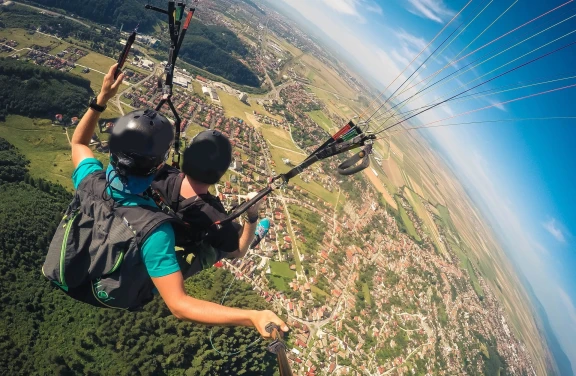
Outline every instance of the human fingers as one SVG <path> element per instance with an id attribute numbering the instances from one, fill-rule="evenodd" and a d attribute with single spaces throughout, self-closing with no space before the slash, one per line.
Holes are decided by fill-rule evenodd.
<path id="1" fill-rule="evenodd" d="M 113 64 L 110 68 L 107 74 L 107 76 L 113 76 L 115 74 L 116 70 L 117 66 L 118 68 L 118 63 Z"/>
<path id="2" fill-rule="evenodd" d="M 122 72 L 111 86 L 111 89 L 115 91 L 117 90 L 122 83 L 125 77 L 125 74 L 123 73 Z"/>

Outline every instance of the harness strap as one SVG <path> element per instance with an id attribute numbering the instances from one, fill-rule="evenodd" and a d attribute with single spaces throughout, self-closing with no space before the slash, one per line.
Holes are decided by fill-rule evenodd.
<path id="1" fill-rule="evenodd" d="M 176 177 L 175 181 L 170 199 L 172 209 L 176 212 L 178 212 L 180 201 L 180 193 L 182 184 L 185 177 L 184 173 L 179 173 L 177 179 Z"/>

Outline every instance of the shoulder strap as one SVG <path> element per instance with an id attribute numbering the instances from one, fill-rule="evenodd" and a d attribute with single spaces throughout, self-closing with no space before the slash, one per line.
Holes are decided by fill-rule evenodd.
<path id="1" fill-rule="evenodd" d="M 107 192 L 108 185 L 106 179 L 106 174 L 105 170 L 100 170 L 95 172 L 94 172 L 84 178 L 79 185 L 76 191 L 80 198 L 80 201 L 85 204 L 103 201 L 110 209 L 113 209 L 119 205 L 109 196 L 109 192 Z M 102 200 L 103 196 L 108 196 L 110 200 Z"/>
<path id="2" fill-rule="evenodd" d="M 170 200 L 172 209 L 176 212 L 177 212 L 179 207 L 180 201 L 180 196 L 181 186 L 182 186 L 185 175 L 184 173 L 179 173 L 176 179 L 175 179 Z"/>
<path id="3" fill-rule="evenodd" d="M 139 245 L 142 245 L 148 236 L 154 230 L 163 224 L 169 222 L 175 225 L 182 225 L 182 221 L 173 214 L 167 214 L 160 209 L 155 207 L 124 206 L 116 208 L 115 212 L 134 233 Z"/>

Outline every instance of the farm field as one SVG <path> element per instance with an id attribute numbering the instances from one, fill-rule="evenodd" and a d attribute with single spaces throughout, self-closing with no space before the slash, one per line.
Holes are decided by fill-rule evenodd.
<path id="1" fill-rule="evenodd" d="M 367 283 L 363 283 L 362 286 L 364 297 L 366 304 L 369 308 L 371 305 L 371 298 L 368 284 Z"/>
<path id="2" fill-rule="evenodd" d="M 406 228 L 407 233 L 417 241 L 421 241 L 421 239 L 416 230 L 413 223 L 410 219 L 406 211 L 402 205 L 398 202 L 398 209 L 400 213 L 401 218 Z"/>
<path id="3" fill-rule="evenodd" d="M 289 159 L 295 165 L 305 159 L 306 155 L 295 146 L 287 132 L 271 126 L 263 125 L 260 129 L 265 139 L 269 142 L 272 158 L 275 164 L 275 169 L 277 174 L 288 172 L 292 167 L 285 164 L 282 159 Z M 291 181 L 310 193 L 335 206 L 337 198 L 337 191 L 330 192 L 317 182 L 305 182 L 299 177 L 295 177 Z"/>
<path id="4" fill-rule="evenodd" d="M 39 33 L 35 33 L 31 34 L 23 29 L 8 28 L 6 29 L 0 29 L 0 38 L 4 38 L 18 42 L 18 46 L 14 49 L 19 50 L 23 48 L 29 48 L 34 45 L 43 46 L 41 47 L 53 46 L 56 48 L 64 43 L 59 41 L 54 38 Z M 0 54 L 0 56 L 4 56 L 14 53 L 12 52 L 5 52 Z"/>
<path id="5" fill-rule="evenodd" d="M 276 290 L 281 291 L 288 291 L 289 287 L 286 283 L 284 278 L 278 276 L 270 275 L 272 276 L 268 276 L 269 281 L 270 281 Z"/>
<path id="6" fill-rule="evenodd" d="M 446 256 L 448 256 L 445 248 L 443 244 L 440 240 L 440 234 L 433 220 L 430 216 L 427 211 L 424 207 L 421 201 L 419 196 L 414 192 L 406 187 L 405 186 L 404 192 L 406 197 L 413 209 L 415 213 L 423 222 L 428 233 L 432 238 L 434 243 L 439 250 Z"/>
<path id="7" fill-rule="evenodd" d="M 30 175 L 35 178 L 40 178 L 58 183 L 70 190 L 73 189 L 71 178 L 73 167 L 71 160 L 70 146 L 66 135 L 61 126 L 53 126 L 50 120 L 42 119 L 33 119 L 21 116 L 13 115 L 7 117 L 6 122 L 0 122 L 0 136 L 18 148 L 30 162 Z M 104 164 L 108 159 L 102 155 L 96 155 Z M 73 130 L 67 129 L 71 138 Z"/>
<path id="8" fill-rule="evenodd" d="M 321 111 L 317 110 L 318 111 L 307 112 L 311 119 L 315 122 L 330 134 L 333 134 L 336 129 L 335 128 L 331 120 Z"/>
<path id="9" fill-rule="evenodd" d="M 250 114 L 254 111 L 271 116 L 262 106 L 258 104 L 254 101 L 251 101 L 249 105 L 242 102 L 236 97 L 221 90 L 217 90 L 218 95 L 220 99 L 220 103 L 223 107 L 227 117 L 234 117 L 242 119 L 245 121 L 249 121 L 245 113 L 250 113 Z M 200 86 L 200 94 L 201 92 L 201 88 Z"/>
<path id="10" fill-rule="evenodd" d="M 292 219 L 295 224 L 294 226 L 300 228 L 306 239 L 305 243 L 298 239 L 292 239 L 292 241 L 298 243 L 298 249 L 302 252 L 311 255 L 317 254 L 322 243 L 326 227 L 322 220 L 322 217 L 318 214 L 300 206 L 293 205 L 289 205 L 287 209 L 291 212 Z"/>
<path id="11" fill-rule="evenodd" d="M 279 262 L 271 261 L 269 265 L 271 270 L 271 273 L 274 275 L 286 278 L 291 279 L 295 278 L 295 272 L 291 270 L 290 271 L 289 264 L 285 262 Z"/>

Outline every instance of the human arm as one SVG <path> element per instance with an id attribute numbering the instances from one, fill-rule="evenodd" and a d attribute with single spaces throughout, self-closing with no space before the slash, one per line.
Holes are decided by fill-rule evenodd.
<path id="1" fill-rule="evenodd" d="M 255 327 L 264 338 L 269 338 L 270 334 L 266 332 L 265 327 L 271 322 L 281 327 L 284 332 L 288 331 L 287 325 L 275 314 L 271 311 L 267 310 L 260 311 L 254 310 L 249 310 L 227 307 L 214 303 L 197 299 L 187 295 L 184 288 L 184 280 L 181 272 L 176 272 L 165 276 L 151 279 L 173 315 L 179 319 L 209 325 L 240 326 Z"/>
<path id="2" fill-rule="evenodd" d="M 284 332 L 288 330 L 284 322 L 271 311 L 256 311 L 231 308 L 193 298 L 187 295 L 184 288 L 184 279 L 178 263 L 174 249 L 175 244 L 174 231 L 168 222 L 158 227 L 143 243 L 141 251 L 146 268 L 154 284 L 170 310 L 177 318 L 210 325 L 228 325 L 255 326 L 261 334 L 266 337 L 265 326 L 271 322 L 283 327 Z"/>
<path id="3" fill-rule="evenodd" d="M 250 245 L 255 237 L 255 232 L 257 225 L 257 221 L 253 223 L 247 222 L 249 221 L 244 221 L 244 223 L 240 237 L 239 242 L 239 249 L 233 252 L 228 253 L 226 257 L 231 259 L 236 258 L 241 258 L 245 256 L 248 250 Z M 254 218 L 258 217 L 258 213 L 260 209 L 262 202 L 265 200 L 263 199 L 259 201 L 255 205 L 248 209 L 246 213 L 249 218 Z M 250 200 L 258 194 L 256 192 L 252 192 L 246 197 Z"/>
<path id="4" fill-rule="evenodd" d="M 72 161 L 75 169 L 85 158 L 94 158 L 94 154 L 89 147 L 90 141 L 94 133 L 98 121 L 101 114 L 90 107 L 82 118 L 75 130 L 71 141 L 72 155 Z M 100 106 L 105 106 L 110 99 L 116 95 L 124 77 L 122 73 L 115 81 L 114 74 L 117 64 L 114 64 L 104 78 L 102 88 L 96 100 L 96 104 Z"/>

